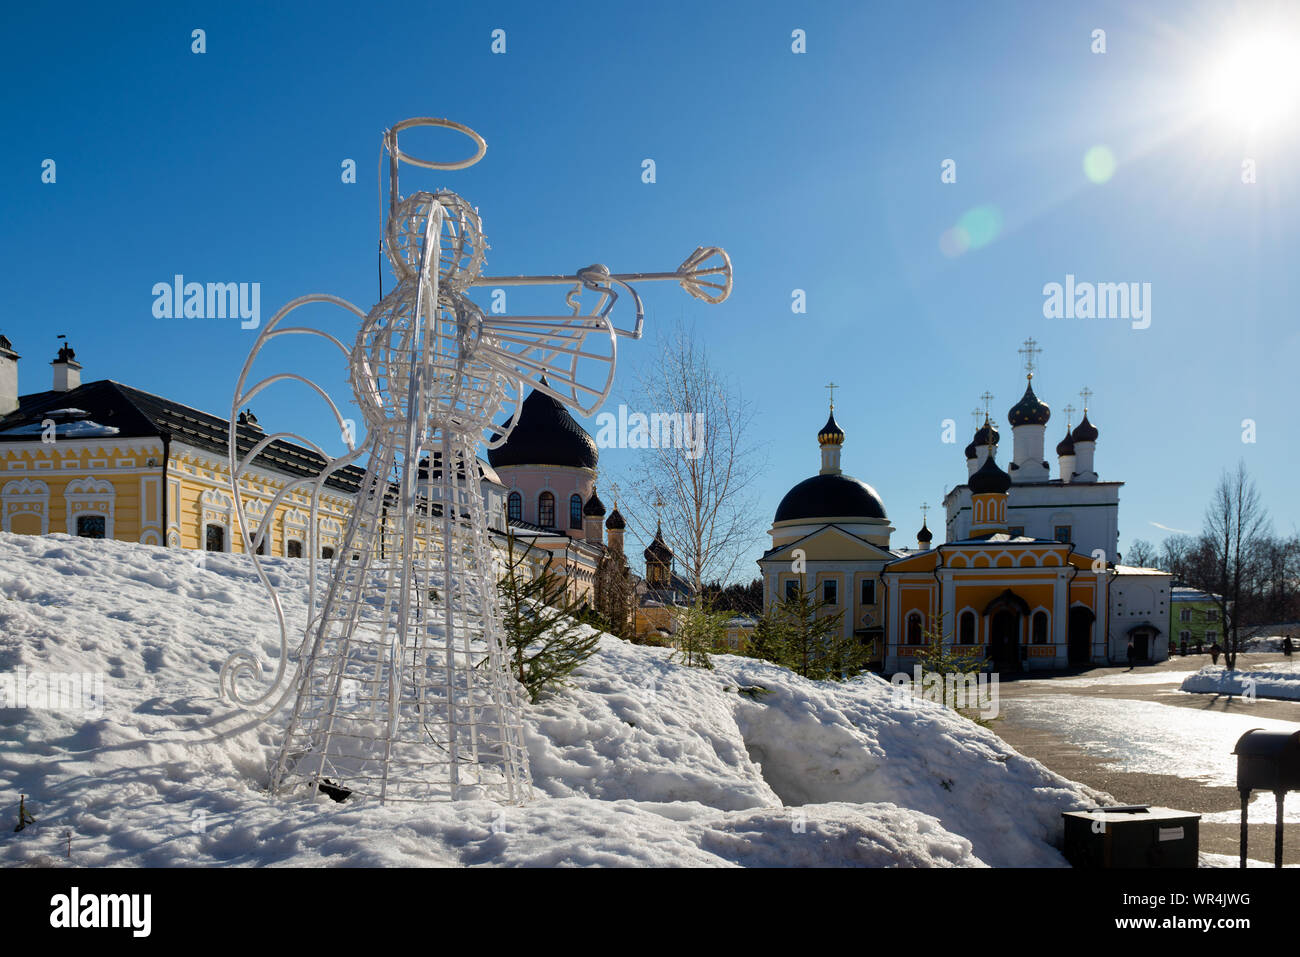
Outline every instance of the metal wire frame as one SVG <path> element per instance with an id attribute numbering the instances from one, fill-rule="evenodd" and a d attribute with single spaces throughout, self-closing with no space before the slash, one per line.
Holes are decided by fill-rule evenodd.
<path id="1" fill-rule="evenodd" d="M 723 249 L 699 246 L 673 273 L 613 273 L 597 264 L 568 275 L 483 278 L 486 244 L 477 211 L 451 191 L 400 196 L 397 171 L 401 160 L 432 169 L 460 169 L 479 161 L 487 146 L 477 133 L 451 121 L 416 117 L 384 132 L 390 170 L 389 218 L 382 245 L 400 283 L 367 314 L 336 296 L 306 296 L 289 303 L 266 325 L 241 373 L 231 414 L 231 479 L 245 548 L 274 602 L 282 638 L 271 688 L 252 698 L 241 693 L 239 683 L 264 671 L 251 653 L 233 654 L 221 671 L 222 690 L 243 706 L 264 706 L 283 685 L 289 659 L 297 671 L 262 721 L 297 693 L 272 774 L 272 791 L 284 794 L 304 782 L 335 797 L 357 794 L 387 801 L 492 797 L 513 803 L 532 793 L 517 685 L 508 668 L 495 590 L 498 560 L 491 547 L 478 480 L 476 444 L 500 445 L 515 425 L 525 382 L 590 415 L 611 393 L 619 337 L 641 338 L 645 310 L 632 282 L 674 279 L 696 298 L 719 303 L 731 293 L 732 263 Z M 264 389 L 280 381 L 304 382 L 326 400 L 346 438 L 345 420 L 325 391 L 298 374 L 281 373 L 244 388 L 251 365 L 266 341 L 297 332 L 323 336 L 347 355 L 351 382 L 367 426 L 367 439 L 332 460 L 314 443 L 288 432 L 264 437 L 240 459 L 236 439 L 236 411 Z M 310 485 L 312 499 L 307 628 L 291 656 L 283 607 L 256 555 L 279 505 L 295 490 Z M 240 481 L 264 448 L 282 436 L 301 442 L 328 462 L 318 477 L 290 482 L 274 496 L 254 529 L 245 513 Z M 369 461 L 324 595 L 318 604 L 315 577 L 318 498 L 326 477 L 364 453 Z M 486 316 L 465 294 L 470 287 L 490 284 L 504 286 L 573 284 L 565 299 L 571 315 Z M 414 126 L 441 126 L 465 132 L 479 148 L 468 160 L 442 164 L 416 159 L 397 148 L 398 133 Z M 283 316 L 307 302 L 333 302 L 363 320 L 351 350 L 333 337 L 308 328 L 278 328 Z M 617 329 L 611 316 L 621 288 L 636 307 L 633 329 Z M 514 410 L 505 427 L 492 421 L 508 403 Z M 580 299 L 586 289 L 597 299 L 585 315 Z"/>

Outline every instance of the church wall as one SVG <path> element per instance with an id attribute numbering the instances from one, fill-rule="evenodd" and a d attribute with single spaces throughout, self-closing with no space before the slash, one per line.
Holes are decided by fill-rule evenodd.
<path id="1" fill-rule="evenodd" d="M 1090 555 L 1094 549 L 1102 549 L 1107 561 L 1115 561 L 1118 545 L 1118 508 L 1120 483 L 1077 483 L 1069 484 L 1013 485 L 1007 499 L 1006 524 L 1011 527 L 1022 527 L 1025 536 L 1050 540 L 1055 540 L 1056 525 L 1068 525 L 1071 529 L 1071 539 L 1077 552 Z M 971 496 L 968 487 L 961 486 L 949 492 L 945 500 L 947 542 L 955 542 L 970 537 L 972 524 Z"/>
<path id="2" fill-rule="evenodd" d="M 1104 628 L 1105 586 L 1107 576 L 1092 576 L 1071 585 L 1072 572 L 1055 553 L 1037 553 L 1043 565 L 1024 566 L 1008 561 L 967 569 L 942 566 L 937 581 L 933 573 L 919 570 L 893 573 L 887 578 L 892 605 L 887 614 L 889 650 L 885 670 L 911 670 L 918 646 L 907 644 L 907 621 L 913 611 L 921 614 L 923 631 L 941 630 L 946 645 L 983 656 L 990 642 L 990 620 L 983 611 L 1008 588 L 1027 603 L 1029 612 L 1019 617 L 1019 645 L 1024 649 L 1023 664 L 1028 669 L 1063 667 L 1068 663 L 1069 608 L 1079 603 L 1093 611 Z M 958 645 L 961 614 L 968 610 L 975 614 L 975 642 L 970 645 Z M 1033 642 L 1032 620 L 1038 612 L 1047 615 L 1047 641 L 1039 645 Z M 1104 658 L 1103 637 L 1094 630 L 1094 642 L 1090 651 L 1093 659 Z"/>
<path id="3" fill-rule="evenodd" d="M 91 439 L 60 438 L 53 442 L 0 443 L 0 528 L 27 534 L 75 533 L 78 515 L 103 516 L 106 537 L 133 542 L 159 534 L 158 506 L 161 471 L 161 445 L 157 440 L 97 438 Z"/>
<path id="4" fill-rule="evenodd" d="M 173 443 L 168 469 L 168 541 L 174 546 L 202 550 L 206 545 L 206 524 L 222 525 L 226 532 L 226 551 L 241 553 L 245 551 L 230 491 L 228 462 L 218 454 Z M 278 506 L 268 529 L 266 554 L 285 557 L 290 539 L 302 541 L 305 557 L 309 546 L 310 486 L 285 497 Z M 322 492 L 318 513 L 318 547 L 339 548 L 351 509 L 351 494 L 327 487 Z M 287 476 L 256 467 L 246 472 L 243 497 L 251 533 L 274 497 L 291 479 Z"/>
<path id="5" fill-rule="evenodd" d="M 539 512 L 538 499 L 543 491 L 550 491 L 555 497 L 555 526 L 573 537 L 584 538 L 584 528 L 569 528 L 569 499 L 575 493 L 580 496 L 584 505 L 590 497 L 596 485 L 596 474 L 593 470 L 558 466 L 529 465 L 525 466 L 502 466 L 496 470 L 504 486 L 507 499 L 510 492 L 519 492 L 522 499 L 522 520 L 539 526 Z"/>

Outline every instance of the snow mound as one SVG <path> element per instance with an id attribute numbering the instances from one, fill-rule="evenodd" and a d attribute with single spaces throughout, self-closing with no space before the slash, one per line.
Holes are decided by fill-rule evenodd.
<path id="1" fill-rule="evenodd" d="M 0 787 L 10 820 L 22 793 L 36 822 L 21 832 L 0 831 L 0 862 L 28 866 L 496 865 L 859 866 L 1060 866 L 1061 811 L 1109 800 L 1018 754 L 993 733 L 931 703 L 896 704 L 891 686 L 873 675 L 843 684 L 808 681 L 765 662 L 721 654 L 710 672 L 673 663 L 670 652 L 603 637 L 596 653 L 562 690 L 525 709 L 536 800 L 515 809 L 480 801 L 410 808 L 270 798 L 265 790 L 284 715 L 253 727 L 217 696 L 217 671 L 230 653 L 250 649 L 272 664 L 278 643 L 272 608 L 243 555 L 207 555 L 126 543 L 0 534 L 0 677 L 89 673 L 103 683 L 102 709 L 0 708 Z M 304 621 L 306 563 L 264 558 L 272 577 L 300 599 L 285 602 L 291 626 Z"/>
<path id="2" fill-rule="evenodd" d="M 1220 666 L 1209 665 L 1185 677 L 1179 689 L 1185 692 L 1219 694 L 1237 696 L 1250 694 L 1255 697 L 1291 700 L 1300 700 L 1300 672 L 1256 671 L 1229 671 Z"/>

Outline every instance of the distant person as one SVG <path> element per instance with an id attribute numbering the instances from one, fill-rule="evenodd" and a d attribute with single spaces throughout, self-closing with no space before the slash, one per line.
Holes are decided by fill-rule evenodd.
<path id="1" fill-rule="evenodd" d="M 1221 651 L 1220 646 L 1217 641 L 1211 644 L 1209 651 L 1213 665 L 1217 665 L 1218 658 Z"/>
<path id="2" fill-rule="evenodd" d="M 1133 670 L 1136 653 L 1134 645 L 1132 640 L 1130 640 L 1127 645 L 1126 654 L 1129 670 Z"/>
<path id="3" fill-rule="evenodd" d="M 1188 644 L 1186 639 L 1181 639 L 1179 647 L 1181 656 L 1186 657 L 1188 654 Z"/>
<path id="4" fill-rule="evenodd" d="M 1293 641 L 1290 635 L 1287 635 L 1282 642 L 1282 651 L 1286 657 L 1290 657 L 1293 653 L 1294 647 Z"/>

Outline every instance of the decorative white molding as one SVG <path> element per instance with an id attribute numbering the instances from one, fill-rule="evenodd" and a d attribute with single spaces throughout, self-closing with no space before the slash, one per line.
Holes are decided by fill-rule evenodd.
<path id="1" fill-rule="evenodd" d="M 76 535 L 76 519 L 82 515 L 95 515 L 105 517 L 105 538 L 114 538 L 114 524 L 116 489 L 112 483 L 103 479 L 88 476 L 68 483 L 63 494 L 66 505 L 66 530 L 69 535 Z"/>
<path id="2" fill-rule="evenodd" d="M 49 534 L 49 487 L 44 481 L 26 478 L 8 481 L 0 491 L 0 507 L 3 511 L 3 531 L 10 532 L 12 520 L 17 515 L 38 515 L 41 525 L 40 535 Z"/>
<path id="3" fill-rule="evenodd" d="M 209 524 L 223 527 L 225 531 L 223 546 L 224 552 L 231 552 L 233 548 L 232 536 L 233 522 L 233 502 L 230 496 L 216 489 L 208 489 L 202 493 L 200 500 L 199 550 L 206 548 L 206 529 Z"/>

